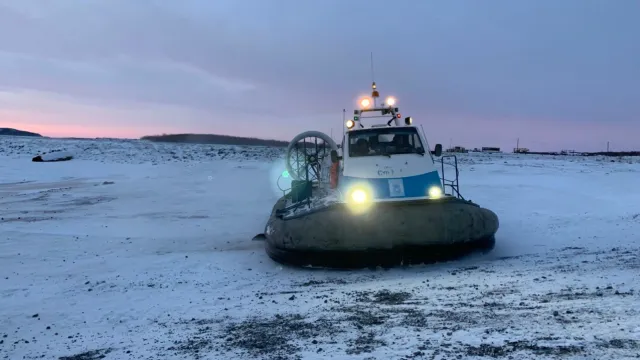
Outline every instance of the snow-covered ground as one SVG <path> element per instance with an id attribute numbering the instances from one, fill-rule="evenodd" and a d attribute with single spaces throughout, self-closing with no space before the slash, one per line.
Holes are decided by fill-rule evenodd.
<path id="1" fill-rule="evenodd" d="M 640 162 L 632 159 L 470 154 L 460 156 L 461 190 L 466 197 L 497 212 L 501 221 L 495 250 L 487 255 L 476 255 L 454 262 L 388 270 L 331 271 L 285 268 L 267 258 L 262 243 L 250 239 L 260 232 L 279 193 L 274 181 L 283 169 L 282 149 L 163 144 L 134 141 L 41 139 L 0 137 L 0 359 L 297 359 L 548 359 L 624 359 L 640 357 Z M 75 160 L 55 163 L 32 163 L 30 158 L 51 149 L 74 152 Z"/>

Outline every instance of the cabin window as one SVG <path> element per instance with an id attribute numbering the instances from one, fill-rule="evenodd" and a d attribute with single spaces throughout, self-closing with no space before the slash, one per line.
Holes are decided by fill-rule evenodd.
<path id="1" fill-rule="evenodd" d="M 353 131 L 349 132 L 349 157 L 378 156 L 390 156 L 396 154 L 415 154 L 419 153 L 424 154 L 424 149 L 419 136 L 415 128 L 378 128 L 374 129 L 366 129 Z"/>

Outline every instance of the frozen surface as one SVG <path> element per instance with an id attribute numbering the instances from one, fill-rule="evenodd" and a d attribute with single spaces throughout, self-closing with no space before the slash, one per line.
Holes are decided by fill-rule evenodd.
<path id="1" fill-rule="evenodd" d="M 260 232 L 279 193 L 275 181 L 282 170 L 281 149 L 159 144 L 136 141 L 24 139 L 0 136 L 0 359 L 248 359 L 257 358 L 280 359 L 485 359 L 616 359 L 635 358 L 640 352 L 640 189 L 640 164 L 632 159 L 468 154 L 461 156 L 461 190 L 465 196 L 498 213 L 501 223 L 494 252 L 455 262 L 389 270 L 334 271 L 298 269 L 279 266 L 265 255 L 262 243 L 249 240 Z M 31 163 L 30 158 L 50 149 L 74 152 L 74 160 L 56 163 Z"/>

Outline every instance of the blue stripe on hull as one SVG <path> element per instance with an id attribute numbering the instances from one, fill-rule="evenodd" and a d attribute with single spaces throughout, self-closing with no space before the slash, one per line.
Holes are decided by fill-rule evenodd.
<path id="1" fill-rule="evenodd" d="M 437 171 L 433 171 L 424 174 L 401 178 L 361 178 L 346 176 L 341 176 L 339 188 L 345 194 L 353 185 L 365 183 L 372 188 L 375 193 L 374 197 L 377 199 L 391 199 L 402 198 L 423 197 L 428 195 L 428 191 L 431 187 L 436 186 L 442 189 L 442 185 Z"/>

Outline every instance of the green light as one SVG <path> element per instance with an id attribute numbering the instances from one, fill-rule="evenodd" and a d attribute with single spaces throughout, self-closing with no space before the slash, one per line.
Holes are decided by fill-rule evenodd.
<path id="1" fill-rule="evenodd" d="M 359 120 L 359 116 L 354 116 L 354 121 L 358 121 Z"/>
<path id="2" fill-rule="evenodd" d="M 286 170 L 282 172 L 282 177 L 287 178 L 289 177 L 289 172 Z"/>

